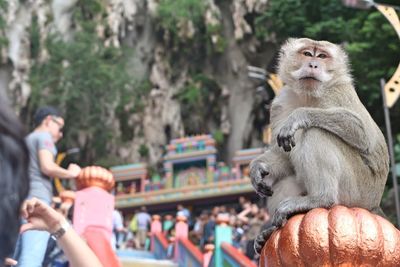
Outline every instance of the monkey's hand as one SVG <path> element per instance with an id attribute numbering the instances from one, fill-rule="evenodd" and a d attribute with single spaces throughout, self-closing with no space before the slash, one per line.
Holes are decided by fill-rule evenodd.
<path id="1" fill-rule="evenodd" d="M 271 235 L 277 228 L 278 227 L 272 226 L 271 226 L 267 229 L 262 231 L 256 238 L 254 242 L 254 249 L 257 255 L 260 255 L 263 247 L 268 240 Z"/>
<path id="2" fill-rule="evenodd" d="M 287 152 L 291 151 L 291 150 L 296 144 L 295 145 L 294 135 L 297 130 L 305 128 L 309 125 L 309 123 L 307 119 L 306 112 L 304 112 L 304 109 L 298 108 L 289 115 L 284 124 L 281 128 L 278 135 L 277 136 L 277 142 L 279 147 L 281 147 Z"/>
<path id="3" fill-rule="evenodd" d="M 250 176 L 252 184 L 257 194 L 261 197 L 263 197 L 272 196 L 273 192 L 271 187 L 267 185 L 264 178 L 268 176 L 270 172 L 269 168 L 267 164 L 261 161 L 255 161 L 250 163 Z"/>

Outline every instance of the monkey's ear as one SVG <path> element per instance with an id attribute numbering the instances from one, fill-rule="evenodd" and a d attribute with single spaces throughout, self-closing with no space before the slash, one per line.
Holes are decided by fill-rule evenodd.
<path id="1" fill-rule="evenodd" d="M 292 43 L 296 42 L 299 38 L 291 37 L 289 37 L 286 41 L 285 43 Z"/>
<path id="2" fill-rule="evenodd" d="M 299 38 L 295 38 L 291 37 L 285 41 L 281 47 L 280 52 L 281 56 L 285 54 L 285 52 L 292 51 Z"/>
<path id="3" fill-rule="evenodd" d="M 283 47 L 293 46 L 297 41 L 299 38 L 295 38 L 291 37 L 287 39 L 283 45 Z"/>
<path id="4" fill-rule="evenodd" d="M 339 48 L 343 51 L 346 51 L 346 47 L 348 46 L 348 42 L 342 42 L 338 44 L 337 44 Z"/>

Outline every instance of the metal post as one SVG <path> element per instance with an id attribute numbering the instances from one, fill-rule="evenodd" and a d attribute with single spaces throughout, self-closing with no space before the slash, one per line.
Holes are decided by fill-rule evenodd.
<path id="1" fill-rule="evenodd" d="M 384 91 L 385 84 L 385 80 L 381 78 L 380 82 L 383 101 L 383 105 L 385 121 L 387 135 L 389 152 L 391 168 L 392 177 L 395 194 L 396 218 L 397 216 L 397 227 L 400 227 L 400 208 L 399 195 L 397 179 L 396 171 L 396 167 L 393 148 L 393 143 L 391 125 L 389 114 L 389 110 L 387 106 L 386 100 L 385 89 Z"/>

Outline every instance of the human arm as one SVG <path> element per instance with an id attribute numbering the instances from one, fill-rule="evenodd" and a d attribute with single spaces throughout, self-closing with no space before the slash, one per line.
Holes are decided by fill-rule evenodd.
<path id="1" fill-rule="evenodd" d="M 67 169 L 61 167 L 55 163 L 53 154 L 48 150 L 46 149 L 40 149 L 38 153 L 40 169 L 47 176 L 52 177 L 56 177 L 65 179 L 69 179 L 76 178 L 79 174 L 81 170 L 81 169 L 78 165 L 74 164 L 70 164 Z"/>
<path id="2" fill-rule="evenodd" d="M 251 205 L 248 205 L 244 210 L 240 212 L 237 216 L 238 219 L 245 223 L 248 223 L 249 222 L 249 218 L 247 216 L 251 211 Z"/>
<path id="3" fill-rule="evenodd" d="M 21 232 L 32 230 L 40 230 L 47 231 L 51 233 L 56 233 L 66 221 L 64 217 L 49 206 L 37 199 L 33 198 L 24 202 L 21 209 L 22 215 L 28 222 L 21 226 Z M 102 267 L 102 265 L 97 257 L 88 246 L 72 228 L 68 228 L 65 233 L 57 241 L 57 242 L 63 250 L 71 265 L 77 267 Z"/>

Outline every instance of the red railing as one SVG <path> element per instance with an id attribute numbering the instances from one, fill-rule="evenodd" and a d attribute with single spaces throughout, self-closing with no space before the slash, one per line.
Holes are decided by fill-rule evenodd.
<path id="1" fill-rule="evenodd" d="M 241 252 L 230 244 L 228 243 L 222 243 L 221 247 L 222 247 L 223 252 L 227 254 L 230 257 L 236 262 L 237 266 L 244 267 L 257 267 L 257 265 L 253 262 Z"/>
<path id="2" fill-rule="evenodd" d="M 199 249 L 194 245 L 186 238 L 179 238 L 176 244 L 178 249 L 175 251 L 178 253 L 177 257 L 177 261 L 179 264 L 179 266 L 188 266 L 199 267 L 203 267 L 204 260 L 203 255 Z"/>

